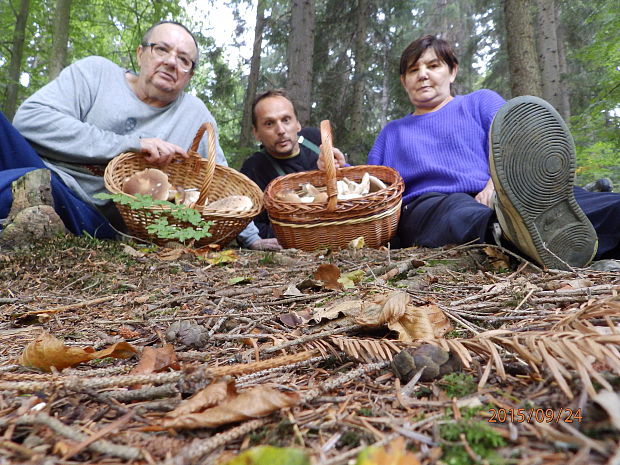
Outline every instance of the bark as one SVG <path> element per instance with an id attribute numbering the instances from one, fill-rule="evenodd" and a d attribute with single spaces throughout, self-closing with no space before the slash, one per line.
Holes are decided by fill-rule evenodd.
<path id="1" fill-rule="evenodd" d="M 561 10 L 560 6 L 556 4 L 556 9 L 555 7 L 557 29 L 556 30 L 558 50 L 558 56 L 560 76 L 560 113 L 565 121 L 569 122 L 571 115 L 571 111 L 569 89 L 567 80 L 568 74 L 568 67 L 566 58 L 565 41 L 565 34 L 564 27 L 561 21 L 560 16 Z"/>
<path id="2" fill-rule="evenodd" d="M 541 81 L 532 21 L 531 4 L 530 0 L 504 0 L 504 11 L 509 69 L 510 76 L 509 78 L 512 96 L 531 95 L 542 97 Z"/>
<path id="3" fill-rule="evenodd" d="M 296 107 L 301 125 L 305 126 L 309 123 L 311 107 L 311 93 L 313 77 L 313 67 L 315 24 L 315 5 L 314 0 L 292 0 L 291 27 L 288 46 L 288 66 L 287 89 Z"/>
<path id="4" fill-rule="evenodd" d="M 257 93 L 257 88 L 260 70 L 261 58 L 261 51 L 263 34 L 265 23 L 265 18 L 264 14 L 265 8 L 265 0 L 259 0 L 257 6 L 256 24 L 250 70 L 244 101 L 243 117 L 240 138 L 242 145 L 250 146 L 253 142 L 252 123 L 252 105 Z"/>
<path id="5" fill-rule="evenodd" d="M 368 50 L 366 38 L 367 37 L 369 9 L 368 0 L 358 0 L 356 12 L 356 24 L 354 48 L 355 68 L 353 83 L 352 105 L 351 112 L 351 133 L 356 134 L 364 131 L 364 90 L 365 76 L 368 66 L 367 59 L 368 55 L 367 50 Z"/>
<path id="6" fill-rule="evenodd" d="M 52 41 L 52 47 L 50 59 L 49 72 L 50 81 L 55 78 L 67 64 L 67 56 L 68 52 L 67 48 L 69 33 L 69 28 L 70 12 L 72 0 L 57 0 L 53 24 Z"/>
<path id="7" fill-rule="evenodd" d="M 380 121 L 380 128 L 382 128 L 387 124 L 388 120 L 388 113 L 390 102 L 390 87 L 388 63 L 389 63 L 389 50 L 387 47 L 383 56 L 383 60 L 382 67 L 384 71 L 383 75 L 382 86 L 380 101 L 380 113 L 379 117 Z"/>
<path id="8" fill-rule="evenodd" d="M 556 32 L 557 27 L 554 0 L 536 0 L 537 12 L 537 41 L 541 76 L 542 94 L 543 98 L 553 105 L 559 111 L 561 107 L 561 92 L 560 85 L 561 77 L 558 48 L 558 40 Z"/>
<path id="9" fill-rule="evenodd" d="M 29 0 L 21 0 L 19 12 L 17 16 L 16 21 L 11 48 L 11 57 L 8 70 L 8 79 L 6 95 L 3 111 L 8 119 L 12 120 L 16 110 L 19 87 L 19 82 L 25 37 L 25 32 L 30 4 Z"/>

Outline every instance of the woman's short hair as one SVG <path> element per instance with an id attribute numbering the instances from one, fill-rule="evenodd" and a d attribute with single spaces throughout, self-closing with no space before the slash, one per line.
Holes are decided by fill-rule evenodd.
<path id="1" fill-rule="evenodd" d="M 406 47 L 401 56 L 400 63 L 400 75 L 404 75 L 411 64 L 416 63 L 424 52 L 429 48 L 433 48 L 437 57 L 447 65 L 452 72 L 458 64 L 458 60 L 450 44 L 445 40 L 432 35 L 425 35 L 413 41 Z"/>

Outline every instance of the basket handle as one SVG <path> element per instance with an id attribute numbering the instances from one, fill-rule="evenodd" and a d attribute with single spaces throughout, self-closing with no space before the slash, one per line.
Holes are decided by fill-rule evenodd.
<path id="1" fill-rule="evenodd" d="M 195 157 L 201 158 L 197 151 L 201 140 L 206 131 L 208 135 L 208 147 L 207 168 L 207 172 L 203 179 L 203 180 L 200 190 L 200 195 L 196 203 L 198 205 L 202 205 L 206 198 L 207 192 L 214 175 L 217 155 L 216 152 L 216 139 L 214 130 L 212 124 L 208 122 L 204 122 L 199 128 L 188 151 L 188 155 Z"/>
<path id="2" fill-rule="evenodd" d="M 337 204 L 337 181 L 336 176 L 337 172 L 334 162 L 331 125 L 328 119 L 320 122 L 321 142 L 321 156 L 324 162 L 326 177 L 326 191 L 328 196 L 327 211 L 332 212 L 336 210 Z"/>

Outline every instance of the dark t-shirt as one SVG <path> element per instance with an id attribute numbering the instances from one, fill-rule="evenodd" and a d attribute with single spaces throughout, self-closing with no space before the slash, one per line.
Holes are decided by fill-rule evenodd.
<path id="1" fill-rule="evenodd" d="M 318 155 L 310 149 L 300 144 L 300 153 L 292 158 L 280 159 L 275 158 L 268 154 L 263 150 L 255 152 L 246 159 L 239 171 L 255 182 L 263 191 L 272 180 L 281 175 L 275 166 L 279 167 L 282 173 L 287 174 L 318 169 L 317 166 Z M 254 223 L 258 227 L 261 238 L 266 238 L 275 237 L 266 211 L 262 211 L 258 216 L 254 218 Z M 315 128 L 304 128 L 298 133 L 308 140 L 318 146 L 320 145 L 320 132 Z"/>

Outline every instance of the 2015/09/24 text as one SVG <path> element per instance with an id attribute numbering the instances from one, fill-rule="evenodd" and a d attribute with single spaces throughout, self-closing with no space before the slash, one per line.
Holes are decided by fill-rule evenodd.
<path id="1" fill-rule="evenodd" d="M 534 422 L 541 423 L 557 423 L 564 422 L 566 423 L 581 422 L 582 418 L 581 409 L 560 408 L 559 410 L 538 408 L 520 408 L 516 409 L 510 408 L 500 408 L 496 409 L 492 408 L 488 410 L 491 415 L 488 421 L 490 423 L 503 423 L 507 422 L 518 423 L 530 423 Z"/>

